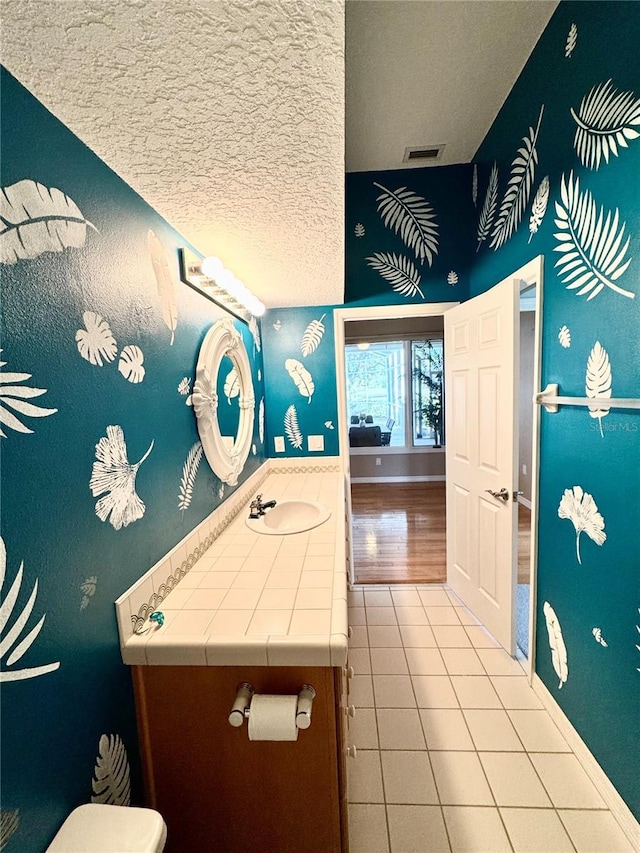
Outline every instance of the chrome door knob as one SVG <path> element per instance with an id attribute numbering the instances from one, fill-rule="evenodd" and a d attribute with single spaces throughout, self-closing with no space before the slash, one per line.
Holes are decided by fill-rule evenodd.
<path id="1" fill-rule="evenodd" d="M 486 489 L 485 492 L 491 494 L 495 498 L 504 501 L 505 503 L 508 502 L 510 494 L 507 488 L 503 487 L 499 492 L 494 491 L 490 489 Z"/>

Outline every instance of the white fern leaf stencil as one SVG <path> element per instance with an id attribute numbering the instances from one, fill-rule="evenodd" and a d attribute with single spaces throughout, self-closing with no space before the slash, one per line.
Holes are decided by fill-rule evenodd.
<path id="1" fill-rule="evenodd" d="M 607 351 L 597 341 L 592 349 L 587 362 L 585 389 L 588 398 L 610 398 L 612 394 L 612 377 L 610 363 Z M 606 406 L 590 405 L 589 410 L 590 417 L 599 419 L 600 434 L 603 438 L 602 418 L 609 414 L 610 409 Z"/>
<path id="2" fill-rule="evenodd" d="M 304 366 L 301 362 L 295 359 L 287 359 L 285 362 L 285 368 L 293 380 L 301 395 L 308 398 L 308 403 L 310 403 L 315 389 L 315 385 L 311 374 Z"/>
<path id="3" fill-rule="evenodd" d="M 495 161 L 490 174 L 484 202 L 479 218 L 477 234 L 478 245 L 475 252 L 479 250 L 481 243 L 485 241 L 488 237 L 492 227 L 497 205 L 498 177 L 498 167 Z"/>
<path id="4" fill-rule="evenodd" d="M 425 199 L 405 187 L 400 187 L 394 191 L 390 190 L 375 181 L 374 185 L 383 191 L 377 198 L 378 210 L 385 226 L 393 230 L 414 253 L 422 264 L 426 258 L 428 265 L 432 265 L 434 256 L 438 253 L 438 226 L 433 208 Z"/>
<path id="5" fill-rule="evenodd" d="M 173 345 L 178 318 L 177 313 L 177 303 L 176 290 L 163 245 L 153 231 L 149 229 L 147 237 L 147 245 L 157 286 L 157 290 L 161 300 L 163 321 L 171 332 L 170 345 Z"/>
<path id="6" fill-rule="evenodd" d="M 33 434 L 33 430 L 24 425 L 21 421 L 9 408 L 27 417 L 35 417 L 40 418 L 49 416 L 57 412 L 56 408 L 48 409 L 25 401 L 47 393 L 46 389 L 35 388 L 18 384 L 31 378 L 31 374 L 23 373 L 2 373 L 1 369 L 8 363 L 0 360 L 0 437 L 7 437 L 1 425 L 23 434 Z"/>
<path id="7" fill-rule="evenodd" d="M 192 447 L 183 466 L 183 471 L 180 485 L 179 496 L 178 509 L 182 511 L 186 510 L 190 505 L 192 498 L 195 479 L 202 456 L 203 450 L 202 444 L 199 440 Z"/>
<path id="8" fill-rule="evenodd" d="M 80 586 L 80 589 L 83 595 L 80 605 L 80 611 L 84 610 L 89 606 L 91 597 L 95 596 L 98 579 L 96 575 L 88 577 Z"/>
<path id="9" fill-rule="evenodd" d="M 608 647 L 608 643 L 604 640 L 601 629 L 599 627 L 595 627 L 592 629 L 592 633 L 597 643 L 604 647 Z"/>
<path id="10" fill-rule="evenodd" d="M 358 222 L 355 226 L 354 231 L 356 237 L 358 238 L 362 238 L 365 234 L 365 229 L 363 224 Z"/>
<path id="11" fill-rule="evenodd" d="M 477 163 L 474 163 L 472 177 L 472 199 L 473 203 L 477 208 L 478 184 L 478 170 Z"/>
<path id="12" fill-rule="evenodd" d="M 12 624 L 10 623 L 22 583 L 24 564 L 22 561 L 18 571 L 8 591 L 4 592 L 0 606 L 0 660 L 4 668 L 0 671 L 0 682 L 30 679 L 57 670 L 60 666 L 60 662 L 22 669 L 10 669 L 30 648 L 38 636 L 45 622 L 46 614 L 42 616 L 33 628 L 20 640 L 20 635 L 25 630 L 34 608 L 38 590 L 38 582 L 36 578 L 29 598 L 20 612 L 15 614 Z M 6 550 L 4 541 L 0 537 L 0 592 L 3 592 L 6 570 Z"/>
<path id="13" fill-rule="evenodd" d="M 100 367 L 103 366 L 103 357 L 107 362 L 111 362 L 115 359 L 117 352 L 117 344 L 107 321 L 94 311 L 87 311 L 82 314 L 85 329 L 81 329 L 76 332 L 75 338 L 80 355 L 92 364 Z"/>
<path id="14" fill-rule="evenodd" d="M 549 177 L 545 176 L 540 183 L 532 204 L 532 211 L 529 226 L 530 234 L 529 243 L 536 232 L 538 231 L 546 212 L 549 196 Z"/>
<path id="15" fill-rule="evenodd" d="M 543 612 L 545 616 L 553 665 L 555 671 L 559 678 L 559 689 L 567 682 L 569 672 L 568 667 L 567 649 L 564 642 L 561 627 L 557 616 L 553 608 L 548 602 L 544 602 L 543 608 Z"/>
<path id="16" fill-rule="evenodd" d="M 581 564 L 580 545 L 580 535 L 583 531 L 598 545 L 602 545 L 606 541 L 605 524 L 603 516 L 598 512 L 597 506 L 591 494 L 584 492 L 581 486 L 575 486 L 571 489 L 565 489 L 558 510 L 558 516 L 562 519 L 569 519 L 573 523 L 576 533 L 576 553 L 579 565 Z"/>
<path id="17" fill-rule="evenodd" d="M 459 283 L 459 279 L 458 274 L 452 270 L 447 274 L 447 284 L 453 286 Z"/>
<path id="18" fill-rule="evenodd" d="M 130 806 L 130 772 L 129 763 L 125 747 L 119 735 L 108 735 L 104 734 L 100 737 L 99 746 L 99 753 L 97 757 L 92 780 L 92 791 L 91 802 L 95 803 L 122 806 Z"/>
<path id="19" fill-rule="evenodd" d="M 290 443 L 294 448 L 299 449 L 303 446 L 303 436 L 299 428 L 297 412 L 295 405 L 291 404 L 286 410 L 284 418 L 284 428 Z"/>
<path id="20" fill-rule="evenodd" d="M 232 399 L 239 396 L 240 390 L 240 380 L 237 372 L 235 368 L 232 368 L 227 375 L 224 384 L 224 393 L 227 398 L 228 404 L 231 404 Z"/>
<path id="21" fill-rule="evenodd" d="M 4 850 L 11 837 L 15 834 L 18 829 L 20 821 L 19 809 L 0 809 L 0 851 Z"/>
<path id="22" fill-rule="evenodd" d="M 97 230 L 83 215 L 74 201 L 58 188 L 49 188 L 32 180 L 26 179 L 1 189 L 0 194 L 0 263 L 12 265 L 19 260 L 34 259 L 46 252 L 61 252 L 68 248 L 79 248 L 85 244 L 87 227 Z"/>
<path id="23" fill-rule="evenodd" d="M 569 348 L 571 345 L 571 336 L 570 329 L 564 324 L 559 331 L 558 335 L 558 339 L 560 343 L 563 348 Z"/>
<path id="24" fill-rule="evenodd" d="M 536 145 L 544 109 L 542 104 L 536 128 L 529 127 L 528 133 L 522 140 L 523 145 L 518 149 L 516 156 L 512 163 L 510 176 L 505 194 L 501 203 L 493 231 L 490 246 L 496 250 L 502 247 L 518 228 L 529 200 L 535 174 L 535 170 L 538 160 Z"/>
<path id="25" fill-rule="evenodd" d="M 107 426 L 107 436 L 101 438 L 96 447 L 96 461 L 93 465 L 89 487 L 93 496 L 104 495 L 95 504 L 95 512 L 103 523 L 108 520 L 116 531 L 143 517 L 146 507 L 135 491 L 135 482 L 138 469 L 147 458 L 153 449 L 153 440 L 143 457 L 134 465 L 129 465 L 122 427 L 115 425 Z"/>
<path id="26" fill-rule="evenodd" d="M 556 216 L 555 223 L 559 231 L 553 235 L 559 243 L 553 250 L 562 254 L 555 265 L 559 270 L 559 276 L 568 289 L 575 290 L 579 296 L 589 293 L 588 300 L 593 299 L 605 286 L 623 296 L 634 298 L 635 294 L 620 287 L 615 283 L 626 271 L 632 259 L 625 259 L 630 242 L 630 237 L 623 243 L 626 224 L 619 225 L 619 213 L 617 208 L 613 216 L 608 211 L 605 220 L 603 207 L 598 211 L 594 200 L 589 191 L 580 192 L 579 177 L 574 180 L 572 171 L 566 183 L 564 174 L 561 180 L 561 202 L 555 202 Z"/>
<path id="27" fill-rule="evenodd" d="M 126 380 L 134 384 L 141 383 L 145 375 L 145 369 L 143 366 L 144 356 L 142 351 L 137 345 L 127 345 L 121 352 L 118 365 L 118 370 Z"/>
<path id="28" fill-rule="evenodd" d="M 412 261 L 404 256 L 399 256 L 394 253 L 377 253 L 366 259 L 369 266 L 378 271 L 383 278 L 390 282 L 393 290 L 407 297 L 414 297 L 418 292 L 424 300 L 424 295 L 419 287 L 421 276 Z"/>
<path id="29" fill-rule="evenodd" d="M 325 332 L 325 327 L 322 321 L 327 314 L 323 314 L 319 320 L 312 320 L 307 327 L 303 335 L 300 350 L 304 358 L 315 352 L 321 342 Z"/>
<path id="30" fill-rule="evenodd" d="M 577 42 L 578 30 L 576 23 L 572 23 L 569 30 L 566 41 L 565 48 L 565 57 L 570 59 Z"/>
<path id="31" fill-rule="evenodd" d="M 265 402 L 264 397 L 260 399 L 259 407 L 258 420 L 259 438 L 261 443 L 264 443 L 265 416 Z"/>
<path id="32" fill-rule="evenodd" d="M 599 169 L 602 159 L 608 164 L 609 156 L 619 156 L 619 147 L 628 148 L 628 141 L 640 137 L 640 98 L 632 92 L 621 91 L 615 88 L 611 79 L 594 87 L 583 100 L 577 113 L 571 108 L 571 114 L 577 125 L 574 141 L 575 150 L 582 163 L 590 169 Z"/>

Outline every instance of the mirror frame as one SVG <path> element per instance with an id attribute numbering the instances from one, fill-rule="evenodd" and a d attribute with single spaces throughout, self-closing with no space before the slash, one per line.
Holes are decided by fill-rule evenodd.
<path id="1" fill-rule="evenodd" d="M 236 485 L 247 460 L 252 443 L 255 412 L 255 399 L 249 357 L 240 332 L 235 328 L 231 319 L 225 319 L 216 322 L 208 331 L 199 351 L 192 397 L 193 405 L 197 420 L 197 426 L 205 456 L 214 473 L 225 483 L 232 486 Z M 228 449 L 221 434 L 217 415 L 218 405 L 217 382 L 221 364 L 225 355 L 230 359 L 237 373 L 240 386 L 239 403 L 240 408 L 238 430 L 232 448 Z"/>

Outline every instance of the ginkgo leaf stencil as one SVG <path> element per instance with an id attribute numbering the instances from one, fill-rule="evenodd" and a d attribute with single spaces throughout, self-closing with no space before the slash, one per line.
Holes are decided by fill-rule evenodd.
<path id="1" fill-rule="evenodd" d="M 104 734 L 100 737 L 99 746 L 99 753 L 96 760 L 92 782 L 92 791 L 91 802 L 110 805 L 123 806 L 129 806 L 131 789 L 129 763 L 125 747 L 119 735 L 108 735 Z"/>
<path id="2" fill-rule="evenodd" d="M 285 432 L 290 443 L 294 448 L 299 449 L 303 446 L 303 436 L 299 427 L 297 411 L 295 405 L 291 404 L 286 410 L 284 418 L 284 426 Z"/>
<path id="3" fill-rule="evenodd" d="M 619 156 L 619 148 L 628 148 L 628 141 L 640 137 L 640 98 L 633 92 L 620 91 L 614 87 L 611 79 L 592 88 L 590 92 L 582 101 L 579 111 L 570 110 L 572 116 L 577 125 L 574 141 L 575 150 L 582 163 L 590 169 L 599 169 L 602 159 L 608 164 L 609 156 Z"/>
<path id="4" fill-rule="evenodd" d="M 317 349 L 321 342 L 325 332 L 325 327 L 323 321 L 326 314 L 323 314 L 319 320 L 312 320 L 308 325 L 303 335 L 300 349 L 303 357 L 307 357 Z"/>
<path id="5" fill-rule="evenodd" d="M 33 418 L 40 418 L 49 416 L 56 413 L 58 409 L 41 407 L 25 401 L 46 394 L 48 389 L 43 389 L 19 385 L 31 378 L 32 374 L 24 373 L 2 373 L 1 369 L 8 363 L 0 360 L 0 437 L 7 438 L 2 426 L 24 434 L 33 434 L 33 430 L 24 425 L 21 421 L 9 408 L 22 415 Z"/>
<path id="6" fill-rule="evenodd" d="M 385 226 L 393 230 L 414 253 L 417 259 L 422 263 L 426 260 L 432 266 L 434 256 L 438 253 L 438 226 L 434 210 L 427 200 L 405 187 L 401 187 L 393 191 L 374 181 L 374 185 L 382 191 L 377 198 L 378 210 Z"/>
<path id="7" fill-rule="evenodd" d="M 407 297 L 413 297 L 418 293 L 424 300 L 424 295 L 419 286 L 421 278 L 420 274 L 411 260 L 404 256 L 399 256 L 394 253 L 377 253 L 366 259 L 369 266 L 378 271 L 383 278 L 390 282 L 393 290 Z"/>
<path id="8" fill-rule="evenodd" d="M 315 389 L 315 385 L 311 374 L 299 360 L 289 358 L 285 360 L 285 368 L 297 387 L 300 394 L 308 399 L 308 403 L 310 403 Z"/>
<path id="9" fill-rule="evenodd" d="M 82 314 L 85 329 L 81 329 L 76 332 L 75 338 L 80 355 L 92 364 L 101 367 L 103 363 L 102 359 L 110 363 L 115 359 L 117 352 L 117 344 L 107 321 L 100 315 L 92 311 L 87 311 Z"/>
<path id="10" fill-rule="evenodd" d="M 582 564 L 580 552 L 580 534 L 584 532 L 598 545 L 602 545 L 606 541 L 605 524 L 603 516 L 598 512 L 598 508 L 591 494 L 584 492 L 581 486 L 575 486 L 571 489 L 565 489 L 558 510 L 558 516 L 562 519 L 569 519 L 573 523 L 576 533 L 576 552 L 578 563 Z"/>
<path id="11" fill-rule="evenodd" d="M 563 637 L 559 620 L 552 606 L 546 601 L 543 606 L 543 612 L 545 617 L 552 659 L 552 663 L 555 671 L 559 679 L 559 690 L 566 682 L 569 675 L 567 650 Z"/>
<path id="12" fill-rule="evenodd" d="M 610 362 L 607 351 L 603 348 L 598 340 L 592 349 L 587 362 L 585 385 L 586 396 L 590 398 L 610 398 L 612 394 L 612 378 Z M 602 418 L 608 415 L 610 410 L 608 406 L 589 405 L 589 413 L 591 418 L 599 419 L 600 436 L 604 436 L 602 424 Z"/>

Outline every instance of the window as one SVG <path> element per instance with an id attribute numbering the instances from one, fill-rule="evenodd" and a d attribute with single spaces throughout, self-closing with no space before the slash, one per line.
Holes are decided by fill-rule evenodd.
<path id="1" fill-rule="evenodd" d="M 412 385 L 413 446 L 441 446 L 444 442 L 443 379 L 443 340 L 411 341 Z"/>

